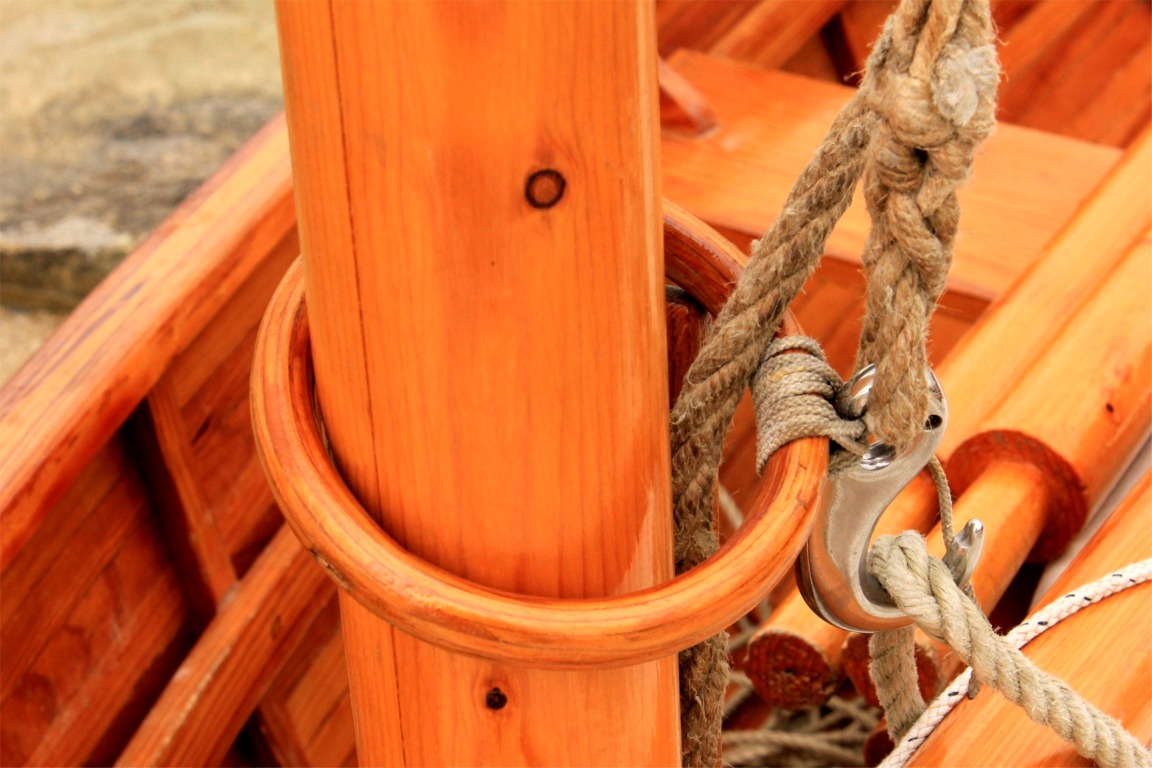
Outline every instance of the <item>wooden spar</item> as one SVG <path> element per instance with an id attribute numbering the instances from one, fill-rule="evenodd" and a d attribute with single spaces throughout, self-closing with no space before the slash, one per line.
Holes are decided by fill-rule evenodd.
<path id="1" fill-rule="evenodd" d="M 1152 654 L 1148 641 L 1152 611 L 1152 585 L 1146 583 L 1102 600 L 1064 620 L 1023 647 L 1025 654 L 1040 667 L 1065 680 L 1074 690 L 1117 719 L 1145 745 L 1152 743 Z M 971 701 L 963 701 L 946 717 L 912 758 L 910 765 L 1090 765 L 1076 754 L 1074 747 L 1046 729 L 1031 723 L 1023 711 L 1000 696 L 984 694 Z M 1147 474 L 1037 604 L 1045 605 L 1077 588 L 1138 560 L 1152 557 L 1152 478 Z"/>
<path id="2" fill-rule="evenodd" d="M 557 597 L 601 596 L 633 591 L 671 578 L 671 541 L 657 138 L 656 56 L 650 9 L 638 3 L 351 4 L 278 2 L 288 116 L 319 398 L 338 465 L 363 504 L 414 554 L 476 582 L 519 593 Z M 403 635 L 342 594 L 341 606 L 360 761 L 365 764 L 671 764 L 679 750 L 675 658 L 610 671 L 562 672 L 515 668 L 450 653 Z"/>
<path id="3" fill-rule="evenodd" d="M 940 447 L 940 455 L 946 459 L 960 443 L 976 434 L 981 420 L 1015 388 L 1041 355 L 1052 355 L 1053 342 L 1077 307 L 1097 304 L 1101 283 L 1128 254 L 1133 240 L 1146 230 L 1152 220 L 1147 191 L 1152 185 L 1152 136 L 1147 132 L 1132 146 L 1084 206 L 1045 250 L 1043 256 L 988 311 L 938 370 L 950 407 L 949 424 Z M 848 633 L 828 626 L 808 609 L 799 594 L 792 591 L 749 644 L 749 675 L 758 691 L 776 706 L 803 709 L 826 701 L 840 680 L 842 646 Z M 878 529 L 885 534 L 907 529 L 925 531 L 935 522 L 935 493 L 920 480 L 902 493 L 885 514 Z M 1081 370 L 1079 362 L 1068 358 L 1064 363 L 1068 377 Z M 1101 319 L 1105 326 L 1114 325 L 1113 316 Z M 1082 257 L 1087 251 L 1095 254 L 1092 260 Z"/>

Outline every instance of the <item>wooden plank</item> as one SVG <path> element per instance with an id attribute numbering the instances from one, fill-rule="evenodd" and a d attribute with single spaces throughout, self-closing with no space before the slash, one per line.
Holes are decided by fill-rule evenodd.
<path id="1" fill-rule="evenodd" d="M 123 442 L 117 437 L 102 447 L 58 504 L 46 517 L 46 524 L 37 529 L 29 543 L 0 575 L 0 593 L 5 597 L 0 602 L 0 627 L 8 625 L 16 612 L 48 572 L 65 560 L 71 547 L 77 547 L 77 551 L 84 552 L 102 537 L 115 539 L 115 534 L 105 526 L 106 521 L 92 518 L 105 502 L 106 498 L 131 470 Z M 6 655 L 5 668 L 10 663 Z M 73 540 L 85 543 L 75 545 Z"/>
<path id="2" fill-rule="evenodd" d="M 1073 123 L 1074 119 L 1080 117 L 1087 111 L 1095 112 L 1099 110 L 1096 100 L 1116 71 L 1152 38 L 1152 13 L 1147 4 L 1120 0 L 1101 0 L 1091 3 L 1091 13 L 1083 23 L 1077 25 L 1067 44 L 1046 62 L 1049 66 L 1043 86 L 1030 92 L 1026 107 L 1007 118 L 1016 123 L 1041 130 L 1058 132 L 1088 140 L 1097 140 L 1096 124 Z M 1152 87 L 1152 71 L 1146 70 L 1130 96 L 1135 102 L 1140 100 L 1139 94 Z M 1071 132 L 1076 126 L 1086 131 L 1083 135 Z M 1115 118 L 1107 115 L 1101 123 Z"/>
<path id="3" fill-rule="evenodd" d="M 769 69 L 778 68 L 803 49 L 805 43 L 818 32 L 845 5 L 844 0 L 806 0 L 800 3 L 789 0 L 759 0 L 723 37 L 710 47 L 710 54 Z"/>
<path id="4" fill-rule="evenodd" d="M 186 646 L 184 632 L 188 611 L 154 524 L 143 516 L 128 516 L 136 522 L 111 561 L 88 581 L 66 615 L 55 623 L 47 640 L 37 649 L 34 661 L 18 676 L 6 665 L 5 674 L 14 681 L 0 706 L 7 750 L 23 745 L 23 764 L 75 765 L 104 762 L 114 757 L 114 750 L 127 739 L 134 719 L 142 716 Z M 109 506 L 119 514 L 127 511 L 112 499 Z"/>
<path id="5" fill-rule="evenodd" d="M 29 760 L 30 765 L 57 765 L 108 764 L 113 758 L 168 677 L 178 664 L 187 647 L 185 628 L 186 610 L 173 608 L 183 605 L 183 595 L 172 570 L 168 569 L 154 578 L 146 599 L 140 603 L 130 622 L 123 627 L 115 642 L 95 663 L 84 685 L 44 735 L 39 747 Z"/>
<path id="6" fill-rule="evenodd" d="M 719 127 L 705 136 L 691 138 L 669 134 L 662 137 L 665 195 L 715 226 L 760 236 L 777 213 L 795 177 L 807 163 L 839 108 L 852 95 L 849 88 L 780 73 L 762 71 L 685 50 L 668 62 L 698 88 L 713 106 Z M 1117 150 L 1003 125 L 982 147 L 971 184 L 960 191 L 965 227 L 954 258 L 949 285 L 953 290 L 988 301 L 1003 292 L 1036 257 L 1120 156 Z M 869 224 L 862 202 L 857 201 L 834 231 L 828 243 L 828 254 L 836 258 L 858 263 Z"/>
<path id="7" fill-rule="evenodd" d="M 291 178 L 282 124 L 274 120 L 195 193 L 131 256 L 74 311 L 47 344 L 0 390 L 0 431 L 9 447 L 0 461 L 0 508 L 6 521 L 0 532 L 0 568 L 6 566 L 33 534 L 55 502 L 142 399 L 172 359 L 233 296 L 248 275 L 293 225 Z"/>
<path id="8" fill-rule="evenodd" d="M 273 677 L 327 601 L 333 588 L 321 569 L 316 568 L 291 531 L 283 527 L 204 632 L 118 759 L 119 765 L 207 765 L 220 761 L 270 684 Z"/>
<path id="9" fill-rule="evenodd" d="M 1090 107 L 1082 109 L 1071 120 L 1067 127 L 1067 133 L 1103 143 L 1118 146 L 1126 146 L 1134 142 L 1152 120 L 1152 88 L 1150 84 L 1152 69 L 1152 42 L 1146 42 L 1121 67 L 1117 68 L 1105 85 L 1098 93 Z"/>
<path id="10" fill-rule="evenodd" d="M 664 325 L 656 146 L 657 130 L 653 19 L 637 4 L 319 4 L 282 2 L 278 7 L 318 394 L 338 464 L 362 503 L 415 555 L 481 583 L 536 596 L 612 595 L 660 582 L 671 576 Z M 516 669 L 438 651 L 392 630 L 342 594 L 342 613 L 361 756 L 365 762 L 642 764 L 677 760 L 674 659 L 592 674 Z M 537 189 L 529 177 L 550 168 L 567 180 L 563 197 L 550 208 L 557 185 Z M 507 707 L 489 708 L 484 702 L 493 687 L 507 692 Z M 518 108 L 507 110 L 507 94 L 515 92 Z M 445 226 L 468 236 L 445 239 Z"/>
<path id="11" fill-rule="evenodd" d="M 1084 44 L 1093 45 L 1100 22 L 1116 16 L 1128 4 L 1126 0 L 1050 0 L 1041 3 L 1011 31 L 1011 37 L 1001 49 L 1000 62 L 1006 77 L 1000 92 L 999 113 L 1005 121 L 1016 122 L 1034 100 L 1042 99 L 1047 86 L 1052 83 L 1052 74 L 1061 69 L 1061 62 L 1069 58 L 1078 59 L 1084 52 Z M 1093 33 L 1082 38 L 1084 31 Z"/>
<path id="12" fill-rule="evenodd" d="M 826 26 L 824 31 L 807 39 L 800 48 L 778 68 L 793 74 L 840 84 L 849 82 L 849 73 L 842 70 L 827 42 L 828 29 Z"/>
<path id="13" fill-rule="evenodd" d="M 0 697 L 7 697 L 27 672 L 37 656 L 97 577 L 116 557 L 150 510 L 136 470 L 128 466 L 77 529 L 74 536 L 51 547 L 53 562 L 42 570 L 34 583 L 23 577 L 14 577 L 9 583 L 26 587 L 24 592 L 5 593 L 4 603 L 12 605 L 11 612 L 0 627 L 0 643 L 4 650 L 4 674 L 0 678 Z M 85 477 L 75 486 L 79 496 L 89 485 L 90 477 Z M 61 502 L 61 508 L 70 502 L 72 497 L 71 491 Z M 57 515 L 54 511 L 44 515 L 49 522 Z M 92 466 L 99 469 L 105 466 L 97 462 Z"/>

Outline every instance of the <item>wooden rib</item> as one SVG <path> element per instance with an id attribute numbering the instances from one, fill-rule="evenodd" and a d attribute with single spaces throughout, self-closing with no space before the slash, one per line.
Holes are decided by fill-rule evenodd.
<path id="1" fill-rule="evenodd" d="M 1152 743 L 1152 649 L 1147 641 L 1152 628 L 1152 584 L 1144 584 L 1099 602 L 1062 621 L 1024 647 L 1024 653 L 1041 668 L 1063 679 L 1077 692 L 1118 720 L 1145 745 Z M 1020 709 L 999 696 L 984 694 L 971 701 L 963 701 L 948 715 L 913 756 L 910 765 L 1089 765 L 1072 747 L 1049 730 L 1030 722 Z M 1152 482 L 1148 473 L 1039 602 L 1042 606 L 1081 586 L 1135 561 L 1152 557 Z"/>
<path id="2" fill-rule="evenodd" d="M 658 79 L 660 91 L 660 121 L 663 128 L 686 130 L 694 134 L 701 134 L 715 127 L 715 117 L 709 104 L 692 84 L 675 70 L 668 66 L 662 58 L 658 60 Z"/>
<path id="3" fill-rule="evenodd" d="M 707 3 L 696 0 L 656 0 L 656 21 L 659 55 L 665 58 L 681 48 L 690 48 L 698 50 L 707 50 L 719 40 L 746 14 L 755 6 L 748 0 L 711 0 Z"/>
<path id="4" fill-rule="evenodd" d="M 236 582 L 237 576 L 226 545 L 194 473 L 195 462 L 173 390 L 162 380 L 148 395 L 144 407 L 147 417 L 137 428 L 139 445 L 143 450 L 144 474 L 157 512 L 163 522 L 162 528 L 190 603 L 202 622 L 206 623 L 215 612 L 216 606 Z"/>
<path id="5" fill-rule="evenodd" d="M 334 588 L 287 527 L 283 527 L 214 618 L 117 761 L 119 765 L 210 765 L 221 759 L 272 680 L 273 675 L 323 607 Z"/>
<path id="6" fill-rule="evenodd" d="M 850 88 L 776 72 L 764 71 L 685 50 L 669 59 L 669 64 L 690 80 L 713 105 L 719 128 L 702 137 L 663 135 L 664 194 L 714 226 L 760 237 L 778 212 L 793 181 L 811 157 L 840 107 L 852 96 Z M 1002 126 L 983 146 L 971 184 L 960 191 L 966 235 L 959 240 L 949 283 L 954 290 L 989 301 L 1003 293 L 1040 254 L 1044 246 L 1065 225 L 1121 155 L 1117 150 L 1010 126 Z M 868 230 L 867 212 L 859 199 L 830 237 L 828 255 L 857 264 Z"/>
<path id="7" fill-rule="evenodd" d="M 43 520 L 49 509 L 152 387 L 170 361 L 232 296 L 246 277 L 293 225 L 291 179 L 282 121 L 275 120 L 235 155 L 74 311 L 44 347 L 0 390 L 0 431 L 13 449 L 0 462 L 0 507 L 6 523 L 0 531 L 0 569 L 7 566 Z"/>
<path id="8" fill-rule="evenodd" d="M 670 578 L 669 504 L 659 194 L 656 177 L 657 103 L 651 16 L 632 4 L 321 4 L 280 2 L 278 10 L 318 395 L 337 462 L 361 501 L 414 554 L 475 581 L 530 595 L 614 595 Z M 341 593 L 341 609 L 360 755 L 365 762 L 482 762 L 666 763 L 678 759 L 674 657 L 628 669 L 580 673 L 514 669 L 442 651 L 397 632 Z M 524 200 L 528 175 L 554 166 L 568 179 L 565 196 L 556 207 L 537 211 Z M 508 694 L 508 705 L 497 712 L 485 707 L 486 693 L 495 686 Z M 435 106 L 417 107 L 427 88 L 435 92 Z M 517 93 L 517 110 L 505 109 L 507 93 Z M 628 467 L 622 472 L 592 471 L 603 466 Z"/>
<path id="9" fill-rule="evenodd" d="M 800 3 L 789 0 L 760 0 L 724 36 L 711 46 L 710 53 L 768 69 L 779 68 L 801 49 L 809 38 L 818 34 L 820 30 L 844 5 L 844 0 L 810 0 Z"/>

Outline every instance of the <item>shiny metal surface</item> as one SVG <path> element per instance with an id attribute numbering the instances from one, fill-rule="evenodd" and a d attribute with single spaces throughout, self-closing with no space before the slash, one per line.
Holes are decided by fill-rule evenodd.
<path id="1" fill-rule="evenodd" d="M 948 415 L 946 400 L 935 375 L 928 371 L 931 397 L 929 415 L 923 433 L 910 450 L 899 456 L 890 444 L 875 441 L 855 465 L 830 477 L 809 541 L 796 563 L 799 590 L 811 608 L 828 622 L 851 631 L 872 632 L 905 626 L 912 622 L 900 612 L 876 579 L 867 570 L 867 552 L 873 531 L 886 508 L 932 457 L 946 427 Z M 972 520 L 957 537 L 945 560 L 954 574 L 966 581 L 978 559 L 983 539 L 983 526 Z M 846 384 L 855 403 L 865 408 L 874 377 L 874 368 L 868 365 Z"/>

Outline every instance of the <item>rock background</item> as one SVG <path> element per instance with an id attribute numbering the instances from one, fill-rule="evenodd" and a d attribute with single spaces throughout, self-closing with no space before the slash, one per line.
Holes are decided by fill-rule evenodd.
<path id="1" fill-rule="evenodd" d="M 14 350 L 25 349 L 57 321 L 51 313 L 67 312 L 247 138 L 283 107 L 272 0 L 1 0 L 0 5 L 0 305 L 0 380 L 7 379 Z M 33 315 L 14 315 L 12 310 L 37 310 Z"/>

